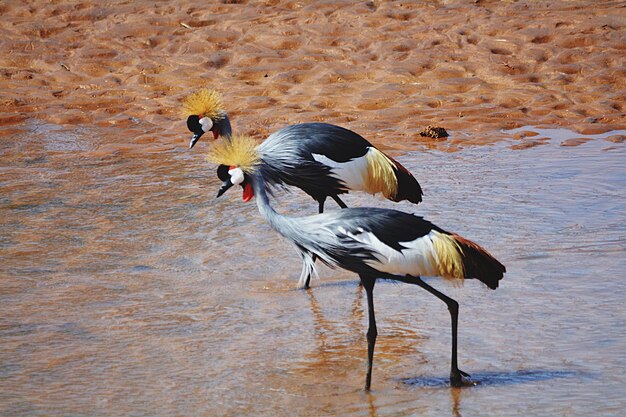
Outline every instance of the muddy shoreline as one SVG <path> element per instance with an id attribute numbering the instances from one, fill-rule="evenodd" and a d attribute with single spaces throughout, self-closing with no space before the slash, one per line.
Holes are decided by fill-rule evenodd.
<path id="1" fill-rule="evenodd" d="M 33 2 L 7 2 L 0 6 L 2 39 L 0 43 L 0 125 L 20 126 L 34 119 L 71 128 L 75 126 L 113 127 L 114 133 L 102 139 L 103 153 L 138 149 L 156 151 L 186 145 L 187 135 L 184 121 L 178 113 L 181 98 L 199 86 L 210 86 L 222 92 L 236 131 L 262 138 L 286 124 L 321 120 L 351 128 L 381 146 L 402 151 L 430 147 L 444 148 L 493 142 L 507 137 L 498 132 L 526 125 L 567 127 L 583 135 L 626 129 L 624 103 L 626 69 L 623 65 L 626 8 L 622 1 L 495 2 L 487 1 L 378 2 L 374 1 L 307 2 L 275 0 L 271 2 L 235 1 L 199 5 L 195 2 L 116 2 L 100 7 L 86 2 L 64 1 L 43 5 Z M 427 125 L 444 126 L 452 135 L 445 141 L 435 141 L 418 135 Z"/>

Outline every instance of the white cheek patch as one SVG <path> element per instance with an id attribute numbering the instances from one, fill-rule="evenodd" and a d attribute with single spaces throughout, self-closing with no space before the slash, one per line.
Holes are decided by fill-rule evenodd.
<path id="1" fill-rule="evenodd" d="M 211 119 L 207 117 L 203 117 L 203 118 L 199 120 L 200 125 L 201 124 L 203 132 L 206 132 L 210 131 L 213 126 L 213 123 Z"/>
<path id="2" fill-rule="evenodd" d="M 231 181 L 233 185 L 237 185 L 241 184 L 244 180 L 244 176 L 243 171 L 239 168 L 234 168 L 230 170 L 229 169 L 228 173 L 231 177 Z"/>

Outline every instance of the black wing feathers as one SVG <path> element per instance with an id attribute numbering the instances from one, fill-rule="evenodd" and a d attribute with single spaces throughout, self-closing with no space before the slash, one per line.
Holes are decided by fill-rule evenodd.
<path id="1" fill-rule="evenodd" d="M 323 123 L 308 123 L 288 127 L 290 133 L 299 138 L 302 149 L 301 157 L 313 161 L 312 154 L 319 154 L 341 163 L 364 156 L 372 144 L 356 133 L 342 127 Z M 394 202 L 406 200 L 416 204 L 421 202 L 423 193 L 419 183 L 405 167 L 387 155 L 394 164 L 398 187 Z"/>
<path id="2" fill-rule="evenodd" d="M 311 154 L 321 154 L 339 163 L 347 162 L 355 158 L 362 157 L 367 153 L 368 147 L 372 146 L 368 141 L 356 133 L 342 127 L 323 123 L 305 123 L 286 127 L 282 131 L 285 137 L 297 141 L 301 147 L 301 157 L 306 159 L 313 160 Z"/>
<path id="3" fill-rule="evenodd" d="M 274 185 L 283 185 L 293 186 L 301 189 L 317 201 L 325 199 L 327 196 L 340 194 L 348 192 L 342 182 L 331 175 L 331 170 L 328 166 L 312 161 L 303 161 L 296 167 L 292 168 L 284 166 L 276 167 L 266 163 L 261 165 L 262 174 L 269 184 Z"/>
<path id="4" fill-rule="evenodd" d="M 444 233 L 446 232 L 421 217 L 395 210 L 374 208 L 354 208 L 344 209 L 338 212 L 340 222 L 342 227 L 350 226 L 349 232 L 358 233 L 360 228 L 364 231 L 373 233 L 378 239 L 387 245 L 399 251 L 405 248 L 400 242 L 410 242 L 426 235 L 434 230 Z"/>

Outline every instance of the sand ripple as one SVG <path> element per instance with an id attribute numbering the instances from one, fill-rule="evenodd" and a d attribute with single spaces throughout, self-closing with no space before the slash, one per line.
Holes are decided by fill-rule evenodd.
<path id="1" fill-rule="evenodd" d="M 109 2 L 105 7 L 91 2 L 62 1 L 51 4 L 8 2 L 1 5 L 0 32 L 0 124 L 18 124 L 31 117 L 62 125 L 123 124 L 125 120 L 139 120 L 152 141 L 141 139 L 146 146 L 184 146 L 187 140 L 184 122 L 177 114 L 181 97 L 200 86 L 212 86 L 222 92 L 237 131 L 262 136 L 287 124 L 309 121 L 326 121 L 350 127 L 376 142 L 398 148 L 442 145 L 425 143 L 418 133 L 427 125 L 441 125 L 452 133 L 445 146 L 469 140 L 455 132 L 484 132 L 530 125 L 566 125 L 580 132 L 591 127 L 595 131 L 624 129 L 624 92 L 626 69 L 623 64 L 626 8 L 618 1 L 505 2 L 480 1 L 388 2 L 339 1 L 310 3 L 290 0 L 205 2 Z M 119 138 L 120 142 L 135 141 L 133 136 Z"/>

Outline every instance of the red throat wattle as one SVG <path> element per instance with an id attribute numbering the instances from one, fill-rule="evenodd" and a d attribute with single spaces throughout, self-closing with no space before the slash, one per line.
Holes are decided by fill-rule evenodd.
<path id="1" fill-rule="evenodd" d="M 218 133 L 217 129 L 213 129 L 212 131 L 214 139 L 215 140 L 217 140 L 219 137 L 219 131 Z"/>
<path id="2" fill-rule="evenodd" d="M 246 183 L 244 186 L 243 195 L 242 197 L 244 202 L 248 202 L 249 201 L 253 198 L 254 194 L 253 188 L 252 187 L 250 183 Z"/>

